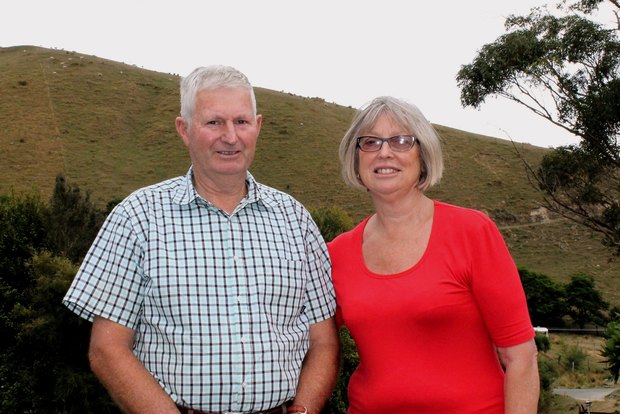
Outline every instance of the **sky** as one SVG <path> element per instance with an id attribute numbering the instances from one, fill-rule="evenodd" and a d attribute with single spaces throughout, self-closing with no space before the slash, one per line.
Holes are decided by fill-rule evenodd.
<path id="1" fill-rule="evenodd" d="M 505 32 L 504 23 L 509 14 L 527 14 L 530 8 L 551 3 L 555 0 L 450 0 L 446 1 L 374 0 L 177 0 L 173 1 L 113 0 L 10 0 L 3 3 L 0 15 L 0 47 L 28 45 L 67 50 L 121 62 L 156 71 L 184 76 L 198 66 L 213 64 L 231 65 L 245 73 L 253 85 L 306 97 L 318 97 L 340 105 L 359 108 L 376 96 L 391 95 L 415 104 L 431 122 L 471 132 L 546 147 L 553 147 L 577 143 L 577 138 L 537 116 L 524 107 L 501 98 L 489 99 L 478 109 L 462 108 L 456 75 L 462 65 L 471 63 L 482 46 L 495 40 Z"/>

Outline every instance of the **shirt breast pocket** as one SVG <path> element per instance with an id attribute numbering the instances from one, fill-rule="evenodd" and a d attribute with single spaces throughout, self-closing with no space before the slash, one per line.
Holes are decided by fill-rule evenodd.
<path id="1" fill-rule="evenodd" d="M 277 259 L 273 259 L 257 267 L 257 272 L 258 288 L 262 307 L 267 317 L 273 324 L 287 326 L 294 323 L 303 311 L 305 307 L 307 278 L 303 261 L 297 261 Z"/>

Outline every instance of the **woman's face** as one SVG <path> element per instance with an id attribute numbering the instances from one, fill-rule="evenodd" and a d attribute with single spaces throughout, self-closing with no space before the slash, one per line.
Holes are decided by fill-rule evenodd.
<path id="1" fill-rule="evenodd" d="M 383 142 L 381 150 L 373 152 L 365 152 L 358 149 L 359 165 L 359 174 L 362 182 L 371 193 L 384 195 L 406 193 L 412 190 L 418 191 L 417 186 L 421 172 L 421 162 L 418 142 L 410 150 L 403 152 L 393 151 L 387 142 Z M 362 136 L 372 136 L 382 138 L 387 138 L 399 135 L 410 135 L 411 131 L 407 130 L 395 122 L 389 114 L 382 114 L 371 129 L 362 131 Z"/>

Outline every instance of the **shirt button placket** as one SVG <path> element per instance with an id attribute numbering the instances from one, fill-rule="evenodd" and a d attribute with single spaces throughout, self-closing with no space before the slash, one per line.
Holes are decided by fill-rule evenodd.
<path id="1" fill-rule="evenodd" d="M 235 280 L 236 291 L 231 296 L 231 315 L 234 315 L 235 326 L 231 331 L 231 336 L 233 349 L 232 352 L 234 374 L 233 383 L 234 400 L 231 408 L 235 411 L 241 411 L 240 403 L 248 385 L 244 373 L 244 364 L 250 363 L 248 360 L 250 353 L 244 351 L 244 347 L 246 347 L 251 339 L 249 336 L 249 313 L 247 297 L 247 278 L 244 265 L 242 246 L 238 245 L 240 238 L 239 232 L 236 228 L 238 225 L 236 214 L 228 218 L 227 225 L 228 239 L 229 241 L 227 255 L 228 259 L 227 276 Z"/>
<path id="2" fill-rule="evenodd" d="M 231 409 L 235 411 L 239 410 L 240 406 L 242 389 L 241 384 L 243 380 L 242 358 L 241 355 L 242 351 L 240 339 L 241 335 L 241 320 L 239 311 L 236 300 L 239 294 L 237 290 L 239 285 L 237 271 L 235 263 L 234 235 L 232 229 L 232 224 L 231 219 L 229 216 L 222 225 L 223 246 L 225 261 L 225 275 L 228 287 L 228 317 L 230 341 L 230 359 L 232 379 L 231 390 Z"/>

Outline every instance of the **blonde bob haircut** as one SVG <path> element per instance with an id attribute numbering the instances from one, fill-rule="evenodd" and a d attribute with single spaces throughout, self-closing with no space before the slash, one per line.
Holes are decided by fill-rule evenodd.
<path id="1" fill-rule="evenodd" d="M 385 96 L 376 98 L 357 111 L 351 125 L 340 142 L 339 155 L 342 168 L 342 176 L 346 184 L 354 188 L 367 190 L 359 175 L 359 161 L 357 143 L 357 138 L 366 134 L 372 129 L 381 115 L 386 114 L 397 124 L 404 128 L 407 132 L 415 137 L 420 149 L 421 165 L 421 172 L 417 188 L 424 192 L 440 181 L 443 171 L 443 159 L 440 140 L 433 126 L 416 106 L 393 97 Z"/>

